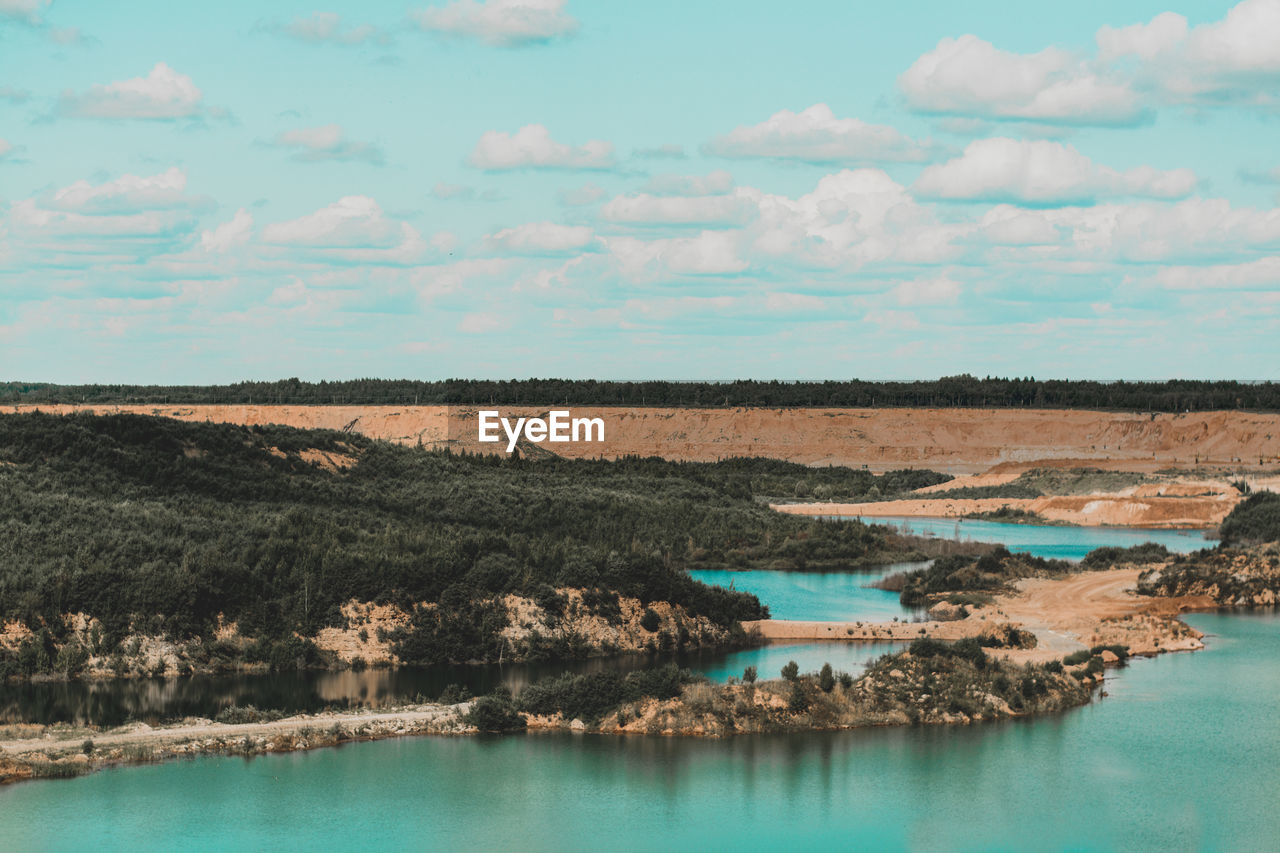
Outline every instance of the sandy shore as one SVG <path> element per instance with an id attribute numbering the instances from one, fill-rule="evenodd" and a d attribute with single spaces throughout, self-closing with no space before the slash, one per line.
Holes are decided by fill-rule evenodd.
<path id="1" fill-rule="evenodd" d="M 969 499 L 955 498 L 940 499 L 924 498 L 863 503 L 813 503 L 772 505 L 775 510 L 796 515 L 875 518 L 896 516 L 956 518 L 1008 508 L 1035 513 L 1048 521 L 1085 526 L 1124 526 L 1184 529 L 1207 529 L 1217 526 L 1241 498 L 1238 494 L 1189 497 L 1183 496 L 1140 496 L 1099 494 L 1083 496 L 1055 496 L 1030 499 L 990 498 Z"/>
<path id="2" fill-rule="evenodd" d="M 1218 607 L 1207 597 L 1173 599 L 1145 597 L 1134 592 L 1141 569 L 1133 568 L 1077 574 L 1064 579 L 1023 579 L 1014 594 L 997 596 L 993 604 L 972 610 L 966 619 L 942 622 L 826 622 L 767 620 L 743 624 L 769 639 L 842 640 L 911 640 L 924 636 L 950 641 L 990 633 L 998 626 L 1009 624 L 1033 632 L 1037 638 L 1036 648 L 1025 650 L 997 650 L 992 653 L 1022 661 L 1048 661 L 1091 646 L 1117 644 L 1129 646 L 1132 655 L 1202 649 L 1201 635 L 1176 619 L 1177 613 Z"/>

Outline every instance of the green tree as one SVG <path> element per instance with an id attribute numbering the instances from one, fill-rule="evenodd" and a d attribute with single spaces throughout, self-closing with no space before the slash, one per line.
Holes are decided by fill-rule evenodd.
<path id="1" fill-rule="evenodd" d="M 788 681 L 794 682 L 798 679 L 799 673 L 799 668 L 798 663 L 793 660 L 787 663 L 781 670 L 781 677 Z"/>
<path id="2" fill-rule="evenodd" d="M 829 693 L 834 689 L 835 683 L 835 678 L 830 662 L 824 664 L 820 671 L 818 681 L 818 685 L 823 692 Z"/>
<path id="3" fill-rule="evenodd" d="M 743 682 L 750 684 L 754 684 L 756 682 L 758 675 L 757 667 L 752 665 L 745 667 L 742 678 Z"/>

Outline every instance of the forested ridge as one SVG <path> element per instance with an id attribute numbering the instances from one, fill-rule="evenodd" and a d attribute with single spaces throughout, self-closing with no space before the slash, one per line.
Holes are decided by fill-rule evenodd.
<path id="1" fill-rule="evenodd" d="M 928 407 L 1067 408 L 1170 412 L 1222 410 L 1280 411 L 1280 383 L 1194 380 L 1132 381 L 1045 380 L 958 375 L 935 380 L 905 381 L 830 380 L 826 381 L 611 381 L 555 379 L 422 381 L 377 379 L 309 383 L 294 379 L 211 386 L 67 385 L 31 382 L 0 382 L 0 403 L 135 404 L 471 405 L 566 405 L 710 407 Z"/>
<path id="2" fill-rule="evenodd" d="M 439 602 L 429 636 L 487 618 L 483 603 L 508 592 L 546 599 L 558 586 L 674 603 L 723 625 L 767 614 L 754 596 L 698 584 L 684 570 L 689 567 L 850 565 L 887 550 L 886 531 L 853 522 L 826 522 L 775 513 L 758 500 L 752 490 L 810 469 L 769 461 L 735 460 L 717 464 L 673 463 L 657 459 L 605 461 L 532 460 L 428 451 L 335 432 L 184 422 L 144 415 L 0 415 L 0 617 L 57 632 L 63 614 L 80 612 L 102 621 L 108 646 L 131 629 L 182 637 L 209 636 L 220 613 L 248 637 L 307 637 L 341 620 L 340 605 L 349 600 L 390 602 L 409 609 L 420 602 Z M 850 489 L 865 488 L 866 472 L 829 468 L 824 476 L 837 483 L 843 471 Z M 343 469 L 316 463 L 315 449 L 355 463 Z"/>

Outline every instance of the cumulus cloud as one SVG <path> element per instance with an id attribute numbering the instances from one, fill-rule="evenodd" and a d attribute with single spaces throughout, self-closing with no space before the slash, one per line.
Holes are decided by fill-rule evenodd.
<path id="1" fill-rule="evenodd" d="M 892 127 L 870 124 L 855 118 L 837 118 L 826 104 L 818 103 L 798 113 L 787 110 L 779 111 L 760 124 L 739 127 L 705 145 L 706 153 L 725 157 L 790 159 L 815 163 L 913 162 L 928 158 L 928 146 L 910 139 Z"/>
<path id="2" fill-rule="evenodd" d="M 1270 256 L 1239 264 L 1223 264 L 1200 266 L 1173 266 L 1162 269 L 1155 274 L 1155 281 L 1162 286 L 1170 289 L 1196 291 L 1209 289 L 1224 290 L 1272 289 L 1280 287 L 1280 257 Z"/>
<path id="3" fill-rule="evenodd" d="M 633 152 L 633 156 L 642 159 L 685 159 L 686 155 L 683 146 L 678 144 L 669 143 L 651 147 L 636 148 Z"/>
<path id="4" fill-rule="evenodd" d="M 369 24 L 344 27 L 340 15 L 330 12 L 315 11 L 308 16 L 296 16 L 286 24 L 275 26 L 271 28 L 281 34 L 300 41 L 315 44 L 356 45 L 374 41 L 385 44 L 389 38 L 377 28 Z"/>
<path id="5" fill-rule="evenodd" d="M 149 176 L 128 174 L 97 185 L 81 180 L 40 197 L 40 206 L 46 209 L 93 215 L 128 213 L 147 210 L 196 209 L 210 206 L 211 202 L 207 198 L 187 195 L 186 191 L 187 177 L 184 171 L 175 166 L 162 173 Z"/>
<path id="6" fill-rule="evenodd" d="M 1202 105 L 1234 102 L 1274 108 L 1280 106 L 1280 4 L 1280 0 L 1245 0 L 1229 10 L 1223 19 L 1191 28 L 1184 16 L 1166 12 L 1148 22 L 1118 29 L 1103 27 L 1097 35 L 1100 56 L 1105 60 L 1137 60 L 1137 81 L 1170 101 Z"/>
<path id="7" fill-rule="evenodd" d="M 244 245 L 250 240 L 253 224 L 253 217 L 247 210 L 240 208 L 232 219 L 217 226 L 213 229 L 203 231 L 201 237 L 201 246 L 207 253 L 225 253 L 233 249 Z"/>
<path id="8" fill-rule="evenodd" d="M 503 229 L 485 237 L 484 242 L 488 251 L 498 253 L 536 255 L 578 252 L 589 249 L 598 242 L 590 227 L 582 226 L 568 226 L 549 222 L 525 223 L 512 228 Z"/>
<path id="9" fill-rule="evenodd" d="M 545 42 L 575 33 L 579 22 L 565 11 L 566 0 L 456 0 L 441 7 L 431 7 L 410 12 L 410 16 L 422 29 L 460 37 L 474 38 L 494 46 L 513 47 Z"/>
<path id="10" fill-rule="evenodd" d="M 955 159 L 926 168 L 912 187 L 918 195 L 951 200 L 1013 201 L 1029 204 L 1070 204 L 1089 203 L 1100 197 L 1127 196 L 1173 199 L 1187 196 L 1196 186 L 1196 176 L 1189 168 L 1164 171 L 1147 166 L 1138 167 L 1122 172 L 1096 164 L 1072 146 L 1052 141 L 994 138 L 974 141 Z"/>
<path id="11" fill-rule="evenodd" d="M 641 192 L 662 196 L 697 196 L 723 194 L 730 192 L 734 185 L 734 178 L 728 171 L 716 170 L 704 176 L 667 174 L 654 176 L 641 188 Z"/>
<path id="12" fill-rule="evenodd" d="M 560 204 L 567 206 L 586 206 L 601 200 L 608 194 L 605 189 L 593 183 L 588 183 L 579 187 L 561 190 L 557 195 Z"/>
<path id="13" fill-rule="evenodd" d="M 607 246 L 625 277 L 635 280 L 651 280 L 668 275 L 725 275 L 743 272 L 749 264 L 739 253 L 739 236 L 732 232 L 705 231 L 695 237 L 677 238 L 646 241 L 630 237 L 614 237 L 606 239 Z"/>
<path id="14" fill-rule="evenodd" d="M 433 197 L 442 200 L 468 200 L 474 197 L 475 193 L 474 188 L 467 186 L 438 181 L 433 187 L 431 193 Z"/>
<path id="15" fill-rule="evenodd" d="M 366 196 L 347 196 L 321 209 L 293 220 L 267 225 L 262 231 L 262 242 L 276 246 L 311 250 L 319 257 L 342 262 L 367 263 L 408 263 L 420 257 L 428 246 L 412 225 L 388 217 L 374 199 Z"/>
<path id="16" fill-rule="evenodd" d="M 383 165 L 385 161 L 384 154 L 378 146 L 372 143 L 349 139 L 341 126 L 336 123 L 317 127 L 296 129 L 279 133 L 273 142 L 274 146 L 295 150 L 292 159 L 299 162 L 362 162 L 372 165 Z"/>
<path id="17" fill-rule="evenodd" d="M 84 93 L 64 92 L 59 101 L 58 111 L 61 115 L 82 118 L 164 120 L 196 117 L 202 113 L 203 94 L 189 76 L 179 73 L 161 61 L 156 64 L 147 76 L 95 85 Z"/>
<path id="18" fill-rule="evenodd" d="M 8 19 L 31 25 L 37 25 L 41 22 L 40 11 L 50 5 L 51 0 L 0 0 L 0 19 Z"/>
<path id="19" fill-rule="evenodd" d="M 614 198 L 601 209 L 601 217 L 610 222 L 642 225 L 705 226 L 743 224 L 757 212 L 757 203 L 747 191 L 732 195 L 680 196 L 658 196 L 645 193 Z"/>
<path id="20" fill-rule="evenodd" d="M 531 124 L 521 128 L 513 134 L 497 131 L 484 132 L 470 156 L 469 163 L 479 168 L 492 171 L 532 168 L 582 170 L 610 170 L 615 164 L 612 143 L 594 139 L 576 147 L 555 141 L 546 127 L 539 124 Z"/>
<path id="21" fill-rule="evenodd" d="M 892 293 L 898 304 L 904 306 L 922 306 L 926 307 L 952 305 L 957 302 L 961 289 L 959 283 L 944 275 L 937 277 L 915 279 L 901 282 L 893 288 Z"/>
<path id="22" fill-rule="evenodd" d="M 1032 54 L 1006 53 L 974 35 L 943 39 L 899 77 L 899 87 L 915 110 L 935 114 L 1068 125 L 1120 126 L 1141 123 L 1153 117 L 1152 105 L 1180 104 L 1201 107 L 1235 104 L 1280 110 L 1280 0 L 1242 0 L 1221 19 L 1192 27 L 1184 16 L 1166 11 L 1146 22 L 1120 27 L 1103 26 L 1096 32 L 1096 54 L 1086 57 L 1051 47 Z"/>
<path id="23" fill-rule="evenodd" d="M 1151 118 L 1137 93 L 1123 79 L 1112 79 L 1074 55 L 1052 47 L 1033 54 L 1019 54 L 1001 50 L 972 34 L 942 39 L 934 49 L 921 56 L 899 79 L 899 87 L 912 107 L 922 112 L 1005 120 L 1020 120 L 1071 125 L 1133 125 Z"/>

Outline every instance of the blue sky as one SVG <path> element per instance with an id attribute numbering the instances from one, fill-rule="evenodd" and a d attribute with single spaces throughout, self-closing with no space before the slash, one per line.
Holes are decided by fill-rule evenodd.
<path id="1" fill-rule="evenodd" d="M 0 378 L 73 382 L 222 382 L 248 378 L 450 377 L 911 378 L 959 373 L 1111 378 L 1280 378 L 1280 0 L 1044 4 L 908 2 L 895 4 L 532 0 L 275 4 L 0 0 Z"/>

